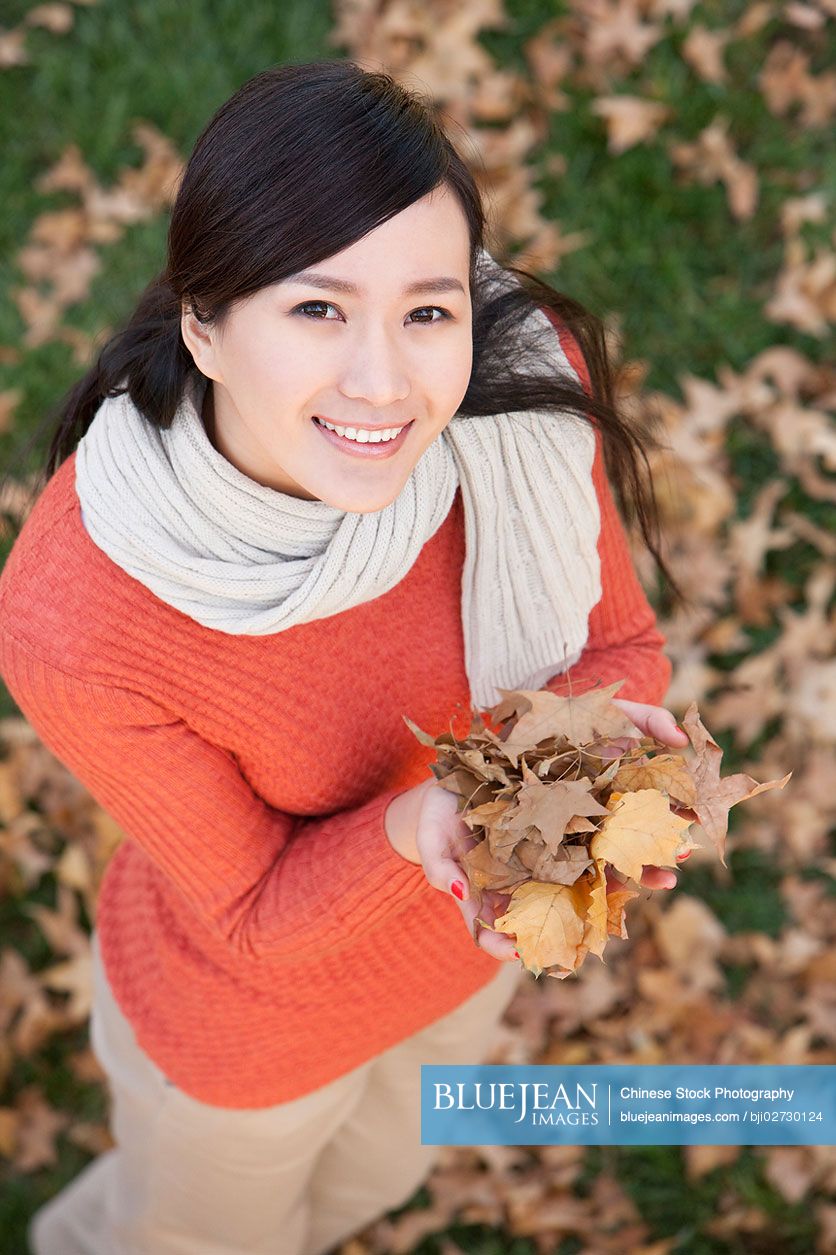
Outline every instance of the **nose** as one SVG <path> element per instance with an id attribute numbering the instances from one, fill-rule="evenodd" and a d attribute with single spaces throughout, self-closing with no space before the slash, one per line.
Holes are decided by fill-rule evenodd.
<path id="1" fill-rule="evenodd" d="M 361 342 L 354 345 L 350 350 L 341 385 L 342 394 L 353 400 L 364 401 L 377 409 L 406 399 L 409 395 L 411 386 L 408 374 L 404 366 L 401 353 L 383 330 L 376 332 L 365 332 Z"/>

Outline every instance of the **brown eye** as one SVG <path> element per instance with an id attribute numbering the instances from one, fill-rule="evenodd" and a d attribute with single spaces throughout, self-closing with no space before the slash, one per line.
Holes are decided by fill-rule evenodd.
<path id="1" fill-rule="evenodd" d="M 450 313 L 441 307 L 422 307 L 418 310 L 412 312 L 415 313 L 421 313 L 427 311 L 437 311 L 442 316 L 438 320 L 432 319 L 422 319 L 418 322 L 428 325 L 450 319 L 451 317 Z"/>
<path id="2" fill-rule="evenodd" d="M 313 300 L 304 303 L 296 307 L 293 312 L 302 314 L 311 307 L 320 307 L 326 309 L 334 309 L 336 307 L 327 302 L 319 300 Z M 326 318 L 320 318 L 317 320 L 330 320 Z M 316 315 L 309 315 L 304 315 L 316 318 Z"/>

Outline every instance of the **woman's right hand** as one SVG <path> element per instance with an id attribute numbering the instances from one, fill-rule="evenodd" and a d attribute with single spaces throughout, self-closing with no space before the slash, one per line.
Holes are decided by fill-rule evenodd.
<path id="1" fill-rule="evenodd" d="M 459 815 L 456 795 L 432 781 L 423 793 L 417 819 L 415 838 L 418 856 L 428 881 L 435 888 L 452 896 L 460 910 L 465 924 L 478 946 L 499 961 L 516 960 L 516 942 L 511 934 L 495 932 L 476 924 L 476 916 L 491 925 L 506 911 L 511 895 L 489 890 L 471 892 L 467 876 L 457 860 L 479 843 Z M 455 882 L 459 882 L 463 895 L 461 900 L 450 888 Z"/>

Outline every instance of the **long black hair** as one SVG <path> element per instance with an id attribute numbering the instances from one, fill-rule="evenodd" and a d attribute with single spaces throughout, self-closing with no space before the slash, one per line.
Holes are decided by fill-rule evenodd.
<path id="1" fill-rule="evenodd" d="M 476 417 L 532 409 L 564 410 L 595 421 L 600 429 L 607 472 L 626 525 L 637 519 L 645 542 L 660 568 L 666 592 L 683 607 L 691 602 L 675 582 L 659 551 L 659 516 L 646 449 L 662 447 L 648 422 L 622 417 L 614 401 L 614 374 L 601 321 L 581 304 L 520 267 L 504 265 L 520 284 L 490 297 L 476 279 L 487 220 L 477 182 L 447 134 L 435 105 L 381 71 L 366 71 L 350 60 L 322 60 L 269 67 L 249 79 L 220 107 L 197 137 L 171 210 L 165 266 L 146 287 L 127 323 L 104 344 L 92 366 L 52 409 L 29 445 L 54 426 L 45 464 L 33 489 L 36 494 L 77 445 L 104 399 L 127 391 L 139 411 L 161 429 L 171 424 L 187 379 L 198 371 L 179 329 L 183 307 L 220 329 L 235 303 L 340 251 L 443 184 L 457 195 L 468 224 L 471 246 L 470 274 L 473 314 L 473 370 L 460 412 Z M 544 371 L 543 376 L 516 373 L 507 345 L 532 308 L 532 301 L 574 336 L 588 368 L 591 392 L 570 377 Z"/>

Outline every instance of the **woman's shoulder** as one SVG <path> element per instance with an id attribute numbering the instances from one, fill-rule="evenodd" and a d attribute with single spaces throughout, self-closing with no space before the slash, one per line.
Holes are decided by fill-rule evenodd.
<path id="1" fill-rule="evenodd" d="M 0 613 L 5 620 L 19 612 L 29 600 L 48 591 L 52 599 L 62 592 L 60 575 L 74 567 L 73 556 L 68 550 L 68 538 L 71 533 L 71 517 L 75 495 L 74 453 L 54 472 L 33 503 L 24 519 L 0 573 Z M 58 561 L 58 552 L 65 555 L 65 561 Z"/>
<path id="2" fill-rule="evenodd" d="M 99 669 L 102 647 L 124 638 L 139 601 L 151 595 L 96 546 L 85 529 L 75 483 L 75 451 L 62 462 L 40 492 L 23 523 L 0 572 L 0 631 L 26 646 L 43 661 L 80 676 Z"/>

